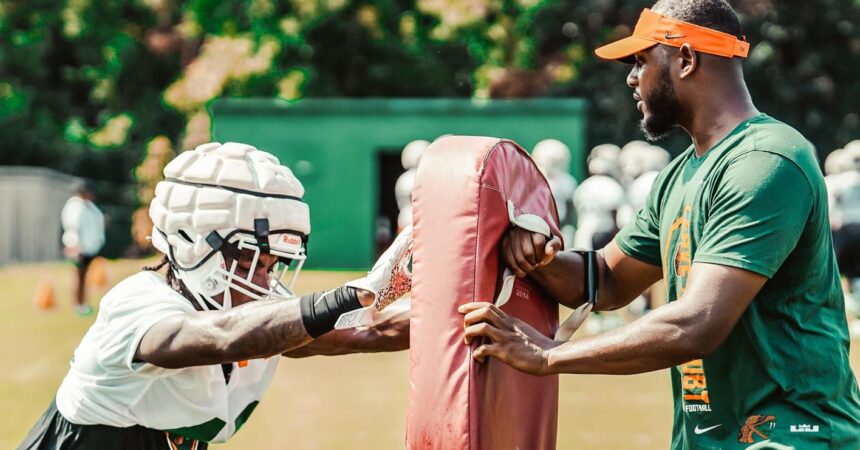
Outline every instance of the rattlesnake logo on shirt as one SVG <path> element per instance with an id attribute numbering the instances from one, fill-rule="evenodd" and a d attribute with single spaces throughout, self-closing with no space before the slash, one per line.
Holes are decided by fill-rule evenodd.
<path id="1" fill-rule="evenodd" d="M 738 433 L 738 442 L 747 444 L 755 442 L 754 434 L 764 439 L 769 439 L 769 436 L 757 428 L 767 424 L 769 429 L 774 429 L 776 424 L 776 417 L 771 415 L 754 415 L 749 417 L 748 417 L 744 424 L 740 429 Z"/>

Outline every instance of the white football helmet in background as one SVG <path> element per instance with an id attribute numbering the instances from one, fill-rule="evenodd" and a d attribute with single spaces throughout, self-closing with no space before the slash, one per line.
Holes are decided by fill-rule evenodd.
<path id="1" fill-rule="evenodd" d="M 417 169 L 419 163 L 424 151 L 429 147 L 430 142 L 425 140 L 413 140 L 406 145 L 402 151 L 401 156 L 401 161 L 403 168 L 407 170 L 412 169 Z"/>
<path id="2" fill-rule="evenodd" d="M 540 170 L 548 177 L 552 177 L 561 172 L 568 173 L 571 156 L 569 147 L 561 141 L 554 139 L 546 139 L 537 143 L 534 148 L 531 155 Z"/>
<path id="3" fill-rule="evenodd" d="M 395 186 L 395 197 L 399 211 L 397 222 L 398 230 L 402 230 L 411 225 L 412 221 L 411 198 L 418 166 L 423 153 L 429 146 L 431 142 L 424 140 L 413 140 L 406 145 L 402 151 L 401 156 L 401 160 L 403 167 L 406 171 L 398 177 Z"/>
<path id="4" fill-rule="evenodd" d="M 164 168 L 165 180 L 158 183 L 149 212 L 153 223 L 152 242 L 156 249 L 168 256 L 171 268 L 203 309 L 228 309 L 232 306 L 230 289 L 259 300 L 275 296 L 293 297 L 291 289 L 306 257 L 306 242 L 310 232 L 309 207 L 301 200 L 305 189 L 289 169 L 281 164 L 277 158 L 250 145 L 231 143 L 208 143 L 180 154 Z M 277 268 L 270 274 L 268 286 L 257 286 L 252 280 L 261 252 L 277 256 L 280 261 Z M 246 277 L 236 273 L 239 251 L 253 249 L 254 256 Z M 281 281 L 286 276 L 291 264 L 296 264 L 290 279 L 285 286 Z M 229 255 L 233 263 L 227 268 L 225 255 Z M 222 303 L 212 298 L 223 293 Z"/>

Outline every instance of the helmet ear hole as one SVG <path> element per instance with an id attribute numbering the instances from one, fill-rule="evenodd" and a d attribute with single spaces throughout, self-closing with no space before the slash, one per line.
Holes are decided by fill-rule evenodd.
<path id="1" fill-rule="evenodd" d="M 177 229 L 177 234 L 181 236 L 185 241 L 191 244 L 195 243 L 194 242 L 186 231 L 179 229 L 178 231 Z"/>

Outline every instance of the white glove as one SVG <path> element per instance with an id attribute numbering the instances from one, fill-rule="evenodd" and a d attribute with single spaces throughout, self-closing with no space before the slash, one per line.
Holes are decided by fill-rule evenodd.
<path id="1" fill-rule="evenodd" d="M 371 292 L 375 296 L 374 301 L 370 306 L 349 312 L 341 315 L 335 325 L 335 329 L 345 329 L 363 326 L 370 326 L 376 323 L 375 319 L 379 312 L 412 290 L 412 275 L 408 267 L 412 253 L 412 225 L 405 227 L 391 245 L 380 257 L 365 277 L 348 282 L 344 285 Z"/>

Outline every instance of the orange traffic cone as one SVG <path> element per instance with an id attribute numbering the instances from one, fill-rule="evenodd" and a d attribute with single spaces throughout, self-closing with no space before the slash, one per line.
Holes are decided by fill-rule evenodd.
<path id="1" fill-rule="evenodd" d="M 87 273 L 87 278 L 86 282 L 90 286 L 102 289 L 107 288 L 108 280 L 106 266 L 106 260 L 101 257 L 95 257 L 91 263 Z"/>
<path id="2" fill-rule="evenodd" d="M 37 287 L 33 301 L 35 308 L 39 310 L 46 311 L 53 309 L 56 305 L 56 295 L 53 280 L 49 277 L 44 277 L 39 283 Z"/>

